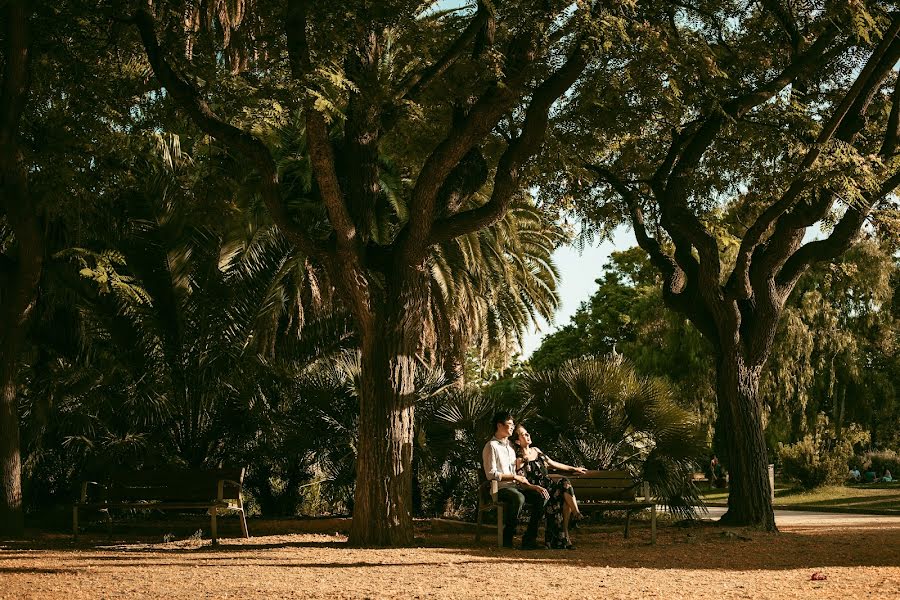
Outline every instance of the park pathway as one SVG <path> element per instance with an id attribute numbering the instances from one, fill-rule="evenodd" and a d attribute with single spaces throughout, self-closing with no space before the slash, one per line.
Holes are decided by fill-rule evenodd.
<path id="1" fill-rule="evenodd" d="M 785 526 L 789 527 L 794 526 L 842 526 L 900 526 L 900 516 L 893 516 L 803 511 L 776 509 L 775 513 L 776 525 L 780 527 Z M 726 511 L 726 507 L 711 506 L 705 519 L 712 520 L 718 520 Z"/>

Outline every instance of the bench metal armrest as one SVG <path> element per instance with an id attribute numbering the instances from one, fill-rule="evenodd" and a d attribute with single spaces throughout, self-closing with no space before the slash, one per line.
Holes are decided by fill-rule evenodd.
<path id="1" fill-rule="evenodd" d="M 224 502 L 224 486 L 226 483 L 237 487 L 240 495 L 242 488 L 242 484 L 236 481 L 228 479 L 220 479 L 217 483 L 217 501 Z"/>
<path id="2" fill-rule="evenodd" d="M 498 500 L 497 497 L 499 489 L 499 482 L 496 480 L 490 480 L 490 491 L 491 497 L 494 503 L 497 503 Z"/>

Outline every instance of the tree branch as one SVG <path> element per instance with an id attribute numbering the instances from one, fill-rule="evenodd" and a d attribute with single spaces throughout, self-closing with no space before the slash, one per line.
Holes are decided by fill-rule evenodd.
<path id="1" fill-rule="evenodd" d="M 853 108 L 855 114 L 863 117 L 875 91 L 889 71 L 893 63 L 884 59 L 900 49 L 895 39 L 900 29 L 900 16 L 895 16 L 886 34 L 867 62 L 865 66 L 800 163 L 795 178 L 780 199 L 769 206 L 748 229 L 743 238 L 738 252 L 735 265 L 726 287 L 729 295 L 736 298 L 749 298 L 752 292 L 749 273 L 751 259 L 757 246 L 772 224 L 791 207 L 808 184 L 805 179 L 806 173 L 818 158 L 825 146 L 844 123 L 843 137 L 851 139 L 863 124 L 844 121 Z"/>
<path id="2" fill-rule="evenodd" d="M 281 193 L 276 166 L 268 149 L 258 138 L 226 122 L 216 115 L 194 87 L 190 84 L 169 65 L 156 37 L 154 17 L 143 7 L 134 14 L 133 21 L 139 32 L 148 59 L 157 78 L 179 105 L 202 131 L 224 143 L 232 151 L 248 159 L 260 173 L 261 195 L 274 222 L 295 245 L 309 255 L 321 257 L 324 251 L 308 237 L 304 231 L 292 222 L 281 200 Z"/>
<path id="3" fill-rule="evenodd" d="M 400 92 L 394 95 L 393 104 L 409 99 L 416 99 L 423 90 L 446 71 L 463 53 L 466 47 L 474 40 L 476 36 L 486 25 L 490 18 L 490 12 L 480 4 L 478 9 L 469 24 L 450 45 L 439 59 L 431 65 L 410 75 L 408 79 L 400 87 Z"/>
<path id="4" fill-rule="evenodd" d="M 638 194 L 619 177 L 608 169 L 591 164 L 584 164 L 586 168 L 601 177 L 626 203 L 629 210 L 630 218 L 638 244 L 649 256 L 651 261 L 667 281 L 672 278 L 671 282 L 667 284 L 671 287 L 672 293 L 677 294 L 682 291 L 683 279 L 675 280 L 674 274 L 681 271 L 674 259 L 664 252 L 659 242 L 647 232 L 644 215 L 640 205 Z"/>
<path id="5" fill-rule="evenodd" d="M 340 249 L 346 260 L 353 254 L 358 260 L 363 247 L 346 205 L 337 174 L 336 164 L 333 149 L 329 139 L 327 125 L 322 114 L 315 108 L 311 97 L 307 94 L 304 100 L 304 111 L 306 118 L 307 143 L 310 155 L 310 159 L 320 192 Z M 305 85 L 312 68 L 307 35 L 307 13 L 311 0 L 289 0 L 285 24 L 288 52 L 292 75 L 298 82 Z"/>
<path id="6" fill-rule="evenodd" d="M 892 96 L 892 105 L 885 134 L 885 138 L 879 154 L 884 157 L 890 157 L 894 155 L 900 145 L 900 75 L 895 78 L 895 84 Z"/>
<path id="7" fill-rule="evenodd" d="M 549 119 L 550 108 L 578 79 L 586 67 L 590 58 L 588 50 L 584 48 L 582 40 L 577 40 L 575 49 L 564 64 L 541 84 L 535 91 L 527 110 L 521 133 L 507 148 L 501 157 L 495 174 L 492 195 L 489 201 L 480 207 L 454 215 L 435 223 L 427 244 L 432 245 L 469 233 L 490 225 L 502 218 L 519 186 L 522 165 L 538 151 L 545 137 Z"/>
<path id="8" fill-rule="evenodd" d="M 407 262 L 415 262 L 432 242 L 432 229 L 435 219 L 436 201 L 442 186 L 455 167 L 469 151 L 487 137 L 502 116 L 510 110 L 520 96 L 529 74 L 528 68 L 537 56 L 537 43 L 541 30 L 534 29 L 521 31 L 511 43 L 506 62 L 508 72 L 505 81 L 496 83 L 476 101 L 466 117 L 450 129 L 448 135 L 431 153 L 425 161 L 411 194 L 410 209 L 411 218 L 397 240 L 403 248 L 402 254 Z M 463 231 L 479 223 L 489 222 L 493 216 L 489 214 L 497 204 L 490 202 L 476 214 L 460 213 L 457 217 L 458 224 L 463 214 L 468 214 L 466 220 L 474 218 L 471 225 L 466 223 L 459 231 Z M 447 230 L 440 237 L 461 235 Z M 502 202 L 508 202 L 509 198 L 497 198 Z"/>
<path id="9" fill-rule="evenodd" d="M 839 32 L 836 26 L 830 25 L 807 50 L 799 54 L 775 77 L 759 87 L 725 102 L 721 106 L 721 113 L 711 115 L 701 122 L 699 127 L 688 139 L 678 142 L 681 147 L 672 166 L 670 177 L 677 178 L 682 176 L 689 170 L 695 168 L 728 118 L 734 119 L 739 118 L 757 106 L 767 101 L 798 77 L 805 75 L 819 68 L 827 55 L 827 49 Z"/>
<path id="10" fill-rule="evenodd" d="M 862 202 L 850 206 L 826 239 L 809 242 L 797 250 L 786 262 L 777 278 L 779 286 L 790 290 L 806 269 L 814 263 L 832 260 L 846 251 L 854 241 L 874 205 L 900 186 L 900 171 L 886 180 L 875 193 L 867 194 Z"/>
<path id="11" fill-rule="evenodd" d="M 802 37 L 798 29 L 794 19 L 788 8 L 783 5 L 780 0 L 762 0 L 761 4 L 773 15 L 785 31 L 788 37 L 793 53 L 798 52 L 802 41 Z"/>
<path id="12" fill-rule="evenodd" d="M 660 243 L 648 233 L 638 194 L 613 172 L 603 167 L 585 163 L 585 167 L 599 176 L 622 197 L 628 207 L 631 221 L 639 247 L 647 253 L 652 263 L 663 277 L 663 297 L 666 305 L 688 317 L 707 338 L 715 344 L 718 337 L 718 332 L 714 325 L 711 315 L 703 302 L 699 299 L 696 261 L 690 253 L 679 257 L 684 263 L 690 265 L 688 271 L 683 270 L 680 262 L 664 252 Z"/>

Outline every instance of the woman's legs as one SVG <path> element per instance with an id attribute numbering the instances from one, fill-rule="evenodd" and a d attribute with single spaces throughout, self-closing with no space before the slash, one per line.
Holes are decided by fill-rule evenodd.
<path id="1" fill-rule="evenodd" d="M 575 496 L 571 487 L 569 487 L 564 495 L 565 507 L 573 514 L 578 518 L 582 516 L 578 507 L 577 500 Z"/>

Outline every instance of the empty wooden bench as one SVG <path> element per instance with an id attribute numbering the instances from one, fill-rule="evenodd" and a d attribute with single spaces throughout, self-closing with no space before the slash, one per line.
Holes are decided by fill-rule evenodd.
<path id="1" fill-rule="evenodd" d="M 635 482 L 626 471 L 589 471 L 582 475 L 567 475 L 573 486 L 580 510 L 584 512 L 599 510 L 623 510 L 627 513 L 624 536 L 628 537 L 631 517 L 634 512 L 646 509 L 651 510 L 651 543 L 656 544 L 656 503 L 651 499 L 648 482 Z M 641 487 L 643 499 L 638 499 L 635 492 Z"/>
<path id="2" fill-rule="evenodd" d="M 243 536 L 249 538 L 242 497 L 243 468 L 228 469 L 175 469 L 136 471 L 120 471 L 108 474 L 94 481 L 84 481 L 81 485 L 79 500 L 73 505 L 73 532 L 77 537 L 79 525 L 79 510 L 92 509 L 107 512 L 107 523 L 111 524 L 111 509 L 179 510 L 196 509 L 207 510 L 211 518 L 211 535 L 213 543 L 218 543 L 217 516 L 227 512 L 238 512 Z"/>

